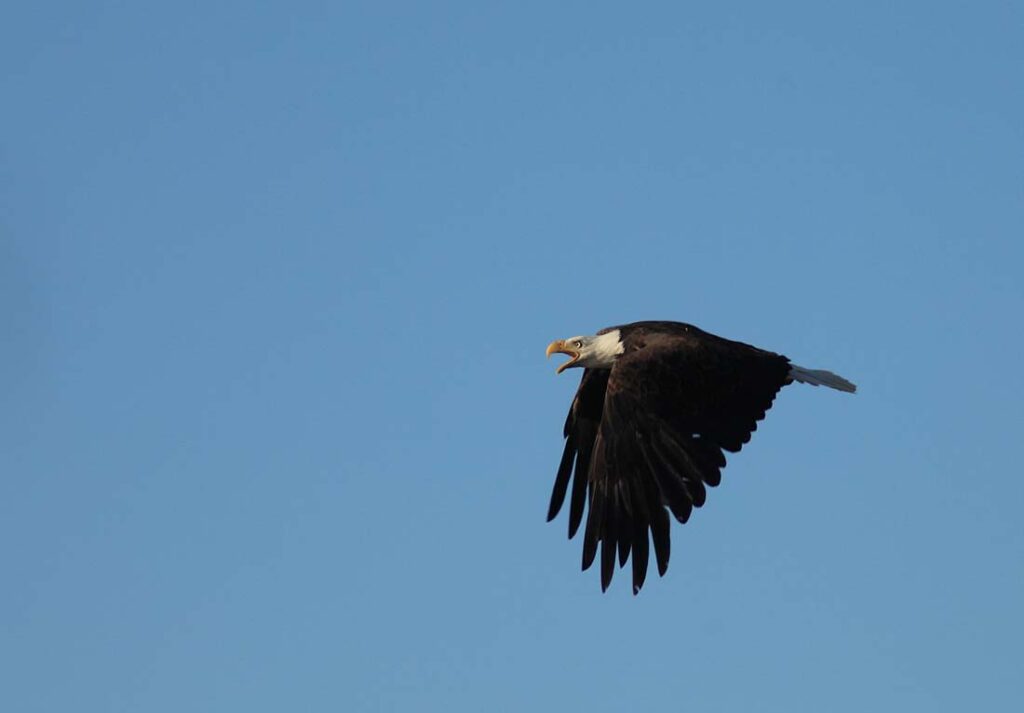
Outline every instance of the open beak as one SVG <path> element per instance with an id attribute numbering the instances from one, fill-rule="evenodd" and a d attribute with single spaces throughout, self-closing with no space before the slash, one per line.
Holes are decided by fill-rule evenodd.
<path id="1" fill-rule="evenodd" d="M 557 375 L 577 362 L 580 357 L 580 353 L 566 344 L 565 340 L 555 340 L 547 346 L 546 355 L 549 359 L 553 354 L 558 353 L 566 354 L 570 356 L 570 360 L 560 365 L 556 370 Z"/>

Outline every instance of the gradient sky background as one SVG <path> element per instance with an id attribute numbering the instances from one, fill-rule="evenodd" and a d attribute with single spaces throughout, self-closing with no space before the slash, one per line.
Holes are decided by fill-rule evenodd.
<path id="1" fill-rule="evenodd" d="M 1020 464 L 1024 418 L 1024 7 L 1019 3 L 393 3 L 40 3 L 7 7 L 0 28 L 0 313 L 3 408 L 0 412 L 0 696 L 7 711 L 623 711 L 633 707 L 709 711 L 1017 710 L 1024 695 L 1024 480 Z M 580 544 L 544 518 L 577 371 L 557 377 L 542 353 L 551 339 L 651 317 L 683 320 L 848 376 L 862 388 L 858 395 L 789 387 L 688 526 L 674 529 L 672 567 L 634 598 L 622 572 L 602 596 L 596 571 L 579 573 Z"/>

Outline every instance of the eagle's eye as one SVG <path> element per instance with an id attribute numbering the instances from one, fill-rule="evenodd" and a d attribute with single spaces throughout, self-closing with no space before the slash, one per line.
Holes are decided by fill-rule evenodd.
<path id="1" fill-rule="evenodd" d="M 575 340 L 574 344 L 575 348 L 580 349 L 582 348 L 582 341 L 580 340 Z"/>

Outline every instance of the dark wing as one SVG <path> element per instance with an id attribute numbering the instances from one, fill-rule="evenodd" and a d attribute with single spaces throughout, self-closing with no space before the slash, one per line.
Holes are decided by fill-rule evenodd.
<path id="1" fill-rule="evenodd" d="M 724 451 L 738 452 L 770 407 L 778 390 L 786 383 L 789 367 L 786 358 L 695 330 L 686 334 L 645 334 L 629 345 L 610 372 L 589 472 L 591 494 L 583 550 L 583 569 L 593 564 L 600 543 L 602 590 L 610 584 L 617 554 L 622 567 L 632 552 L 633 593 L 638 592 L 646 579 L 649 530 L 660 575 L 667 570 L 670 552 L 668 509 L 679 522 L 686 522 L 693 507 L 700 507 L 705 501 L 705 486 L 718 486 L 725 463 Z"/>
<path id="2" fill-rule="evenodd" d="M 605 392 L 610 372 L 606 370 L 585 369 L 584 373 L 566 420 L 563 431 L 566 442 L 551 498 L 547 518 L 549 522 L 556 517 L 563 504 L 569 484 L 572 478 L 572 493 L 570 502 L 569 539 L 575 535 L 581 522 L 585 504 L 591 456 L 598 433 L 602 412 L 604 408 Z"/>

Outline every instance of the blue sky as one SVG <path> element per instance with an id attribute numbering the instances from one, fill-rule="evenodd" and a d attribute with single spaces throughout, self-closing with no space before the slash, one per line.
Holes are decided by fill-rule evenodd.
<path id="1" fill-rule="evenodd" d="M 0 659 L 6 709 L 21 711 L 468 711 L 680 709 L 710 711 L 1011 710 L 1024 696 L 1024 483 L 1020 471 L 1024 288 L 1024 11 L 1018 3 L 498 3 L 42 3 L 7 8 L 0 26 L 0 311 L 3 408 L 0 412 Z M 672 567 L 634 598 L 622 573 L 602 596 L 596 572 L 579 573 L 580 542 L 565 540 L 565 520 L 544 524 L 564 416 L 578 379 L 542 358 L 547 342 L 622 321 L 677 318 L 842 374 L 860 384 L 858 395 L 788 387 L 699 513 L 674 533 Z"/>

